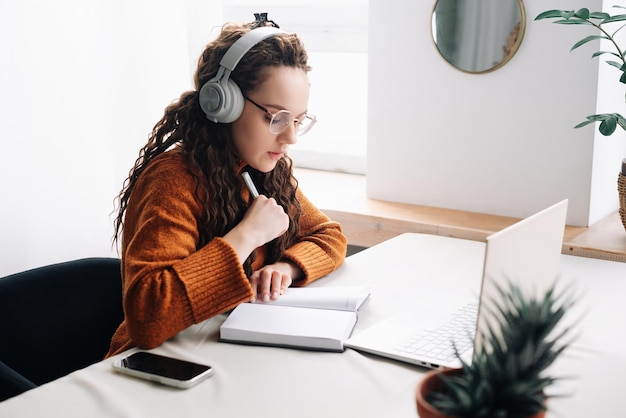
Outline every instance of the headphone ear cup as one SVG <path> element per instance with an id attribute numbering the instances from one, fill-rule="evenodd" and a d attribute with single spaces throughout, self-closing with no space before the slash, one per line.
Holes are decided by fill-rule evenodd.
<path id="1" fill-rule="evenodd" d="M 224 82 L 220 82 L 213 79 L 205 83 L 201 89 L 199 95 L 199 99 L 200 105 L 206 116 L 210 120 L 217 123 L 231 123 L 238 119 L 243 111 L 244 103 L 244 97 L 236 83 L 229 79 Z"/>
<path id="2" fill-rule="evenodd" d="M 224 100 L 223 90 L 216 79 L 211 79 L 203 85 L 199 93 L 199 102 L 201 108 L 206 115 L 206 117 L 214 122 L 217 122 L 216 115 L 221 107 Z"/>
<path id="3" fill-rule="evenodd" d="M 225 100 L 221 116 L 222 123 L 231 123 L 237 120 L 241 115 L 243 111 L 245 99 L 238 85 L 232 80 L 228 79 L 225 87 L 224 85 Z"/>

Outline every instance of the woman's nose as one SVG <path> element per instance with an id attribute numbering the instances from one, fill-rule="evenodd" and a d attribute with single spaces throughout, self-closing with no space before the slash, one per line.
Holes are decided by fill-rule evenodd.
<path id="1" fill-rule="evenodd" d="M 284 131 L 280 133 L 278 138 L 280 142 L 289 144 L 293 144 L 297 143 L 296 127 L 294 124 L 290 124 Z"/>

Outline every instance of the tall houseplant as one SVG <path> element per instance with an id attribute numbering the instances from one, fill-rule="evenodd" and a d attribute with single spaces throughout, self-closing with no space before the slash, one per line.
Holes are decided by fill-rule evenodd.
<path id="1" fill-rule="evenodd" d="M 557 294 L 553 287 L 540 297 L 528 297 L 513 283 L 508 289 L 500 289 L 501 301 L 488 306 L 489 312 L 495 319 L 483 337 L 486 342 L 477 348 L 470 363 L 463 363 L 460 369 L 435 370 L 427 374 L 418 386 L 416 397 L 418 415 L 422 418 L 461 417 L 485 417 L 516 418 L 541 417 L 545 415 L 547 395 L 545 391 L 556 379 L 545 371 L 560 355 L 569 344 L 564 340 L 570 328 L 556 329 L 558 325 L 573 301 L 567 294 Z"/>
<path id="2" fill-rule="evenodd" d="M 572 51 L 589 42 L 597 40 L 605 40 L 609 42 L 611 48 L 607 51 L 597 51 L 592 54 L 592 58 L 599 57 L 606 54 L 610 56 L 606 63 L 619 70 L 619 83 L 626 84 L 626 60 L 623 48 L 620 47 L 615 38 L 616 34 L 626 26 L 626 18 L 626 14 L 620 13 L 612 15 L 605 12 L 591 12 L 586 7 L 578 10 L 549 10 L 539 14 L 534 20 L 555 19 L 553 23 L 565 25 L 584 25 L 591 26 L 597 30 L 600 34 L 589 35 L 574 44 L 569 51 Z M 595 122 L 600 122 L 598 129 L 602 135 L 609 136 L 613 134 L 619 125 L 626 132 L 626 118 L 619 113 L 606 113 L 587 116 L 586 120 L 574 127 L 579 128 Z M 618 175 L 618 190 L 620 202 L 619 212 L 622 223 L 626 229 L 626 159 L 623 159 L 621 171 Z M 613 8 L 626 9 L 625 6 L 617 5 Z"/>

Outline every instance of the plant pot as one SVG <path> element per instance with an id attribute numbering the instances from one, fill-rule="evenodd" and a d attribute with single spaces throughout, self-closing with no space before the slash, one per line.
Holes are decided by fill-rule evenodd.
<path id="1" fill-rule="evenodd" d="M 618 174 L 617 181 L 617 190 L 619 194 L 619 216 L 622 220 L 622 225 L 624 225 L 624 229 L 626 229 L 626 158 L 622 163 L 622 172 Z"/>
<path id="2" fill-rule="evenodd" d="M 441 412 L 428 403 L 426 399 L 430 392 L 440 390 L 443 388 L 443 383 L 440 378 L 440 374 L 452 375 L 461 373 L 461 369 L 447 369 L 443 370 L 433 370 L 427 373 L 419 383 L 417 387 L 416 396 L 416 404 L 418 416 L 421 418 L 454 418 Z"/>
<path id="3" fill-rule="evenodd" d="M 427 373 L 417 386 L 416 395 L 416 404 L 418 416 L 421 418 L 457 418 L 452 416 L 446 415 L 427 402 L 428 394 L 433 391 L 441 390 L 443 387 L 443 383 L 439 375 L 452 375 L 461 373 L 463 369 L 455 368 L 456 369 L 433 370 Z M 541 411 L 529 418 L 545 418 L 545 411 Z"/>

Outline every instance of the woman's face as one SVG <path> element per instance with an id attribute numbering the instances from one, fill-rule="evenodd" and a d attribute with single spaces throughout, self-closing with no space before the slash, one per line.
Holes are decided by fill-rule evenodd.
<path id="1" fill-rule="evenodd" d="M 289 146 L 297 142 L 295 124 L 291 124 L 285 130 L 278 134 L 270 132 L 270 121 L 273 117 L 246 99 L 241 117 L 232 123 L 232 133 L 234 144 L 242 160 L 256 170 L 266 173 L 272 171 L 286 152 Z M 281 66 L 281 67 L 266 67 L 267 77 L 255 90 L 249 92 L 246 97 L 274 114 L 282 110 L 286 110 L 292 113 L 295 119 L 301 119 L 306 114 L 309 96 L 309 84 L 307 73 L 303 70 L 298 68 Z"/>

